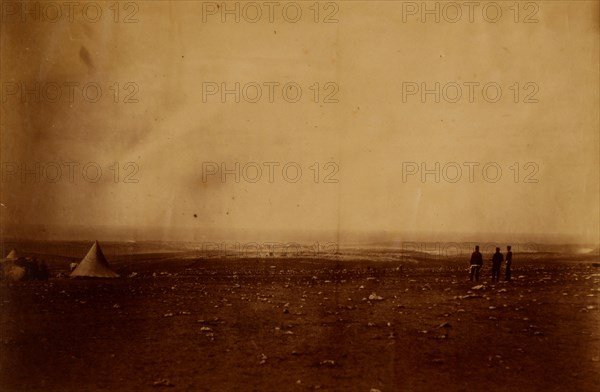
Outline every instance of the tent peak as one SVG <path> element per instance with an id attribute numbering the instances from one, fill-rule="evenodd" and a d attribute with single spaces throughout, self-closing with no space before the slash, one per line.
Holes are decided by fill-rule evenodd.
<path id="1" fill-rule="evenodd" d="M 96 240 L 89 250 L 85 257 L 81 261 L 77 267 L 73 271 L 70 276 L 72 277 L 84 277 L 107 278 L 111 278 L 120 277 L 110 267 L 98 241 Z"/>

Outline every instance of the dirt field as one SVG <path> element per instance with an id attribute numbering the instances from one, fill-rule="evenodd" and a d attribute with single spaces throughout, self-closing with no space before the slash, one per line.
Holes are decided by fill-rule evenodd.
<path id="1" fill-rule="evenodd" d="M 380 263 L 375 270 L 349 262 L 285 259 L 277 260 L 191 261 L 118 264 L 117 269 L 125 277 L 112 280 L 74 280 L 56 277 L 47 282 L 0 283 L 0 391 L 131 391 L 154 390 L 195 391 L 372 391 L 597 391 L 600 375 L 600 270 L 589 263 L 522 263 L 514 268 L 514 282 L 489 283 L 489 270 L 485 269 L 480 288 L 468 281 L 464 266 L 405 265 L 401 271 L 395 263 Z"/>

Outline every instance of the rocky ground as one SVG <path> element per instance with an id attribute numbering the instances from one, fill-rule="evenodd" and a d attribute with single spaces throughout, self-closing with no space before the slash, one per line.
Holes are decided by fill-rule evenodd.
<path id="1" fill-rule="evenodd" d="M 279 260 L 187 260 L 147 263 L 141 259 L 117 266 L 122 278 L 110 280 L 76 280 L 53 278 L 46 282 L 0 282 L 0 391 L 131 391 L 154 390 L 195 391 L 491 391 L 596 391 L 600 380 L 600 337 L 599 320 L 600 270 L 589 263 L 570 263 L 534 261 L 518 265 L 513 282 L 490 283 L 488 269 L 479 283 L 468 282 L 464 265 L 417 265 L 377 264 L 376 269 L 348 261 L 283 259 Z"/>

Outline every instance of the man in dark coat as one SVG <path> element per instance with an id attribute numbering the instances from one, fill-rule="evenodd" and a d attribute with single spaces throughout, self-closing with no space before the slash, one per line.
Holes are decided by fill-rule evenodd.
<path id="1" fill-rule="evenodd" d="M 471 256 L 470 265 L 470 281 L 474 281 L 473 280 L 474 275 L 477 282 L 479 279 L 479 273 L 481 268 L 483 264 L 483 259 L 482 255 L 479 250 L 479 246 L 476 246 L 474 251 Z"/>
<path id="2" fill-rule="evenodd" d="M 511 273 L 512 255 L 511 246 L 507 246 L 506 263 L 505 279 L 506 281 L 510 281 L 511 279 Z"/>
<path id="3" fill-rule="evenodd" d="M 504 257 L 503 256 L 500 252 L 500 248 L 497 247 L 495 253 L 492 258 L 492 282 L 497 281 L 495 282 L 499 281 L 499 278 L 501 266 L 502 261 L 504 261 Z"/>

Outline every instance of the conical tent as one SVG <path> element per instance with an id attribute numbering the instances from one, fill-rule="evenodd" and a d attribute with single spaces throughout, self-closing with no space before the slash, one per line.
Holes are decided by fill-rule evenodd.
<path id="1" fill-rule="evenodd" d="M 6 257 L 0 260 L 1 266 L 1 272 L 3 276 L 9 280 L 16 281 L 22 280 L 25 276 L 26 272 L 22 266 L 16 265 L 15 261 L 19 260 L 19 255 L 15 249 L 12 249 Z"/>
<path id="2" fill-rule="evenodd" d="M 6 256 L 4 260 L 9 261 L 16 261 L 18 258 L 19 257 L 15 249 L 12 249 L 7 256 Z"/>
<path id="3" fill-rule="evenodd" d="M 71 278 L 78 277 L 110 278 L 115 278 L 120 276 L 118 274 L 111 270 L 97 240 L 75 269 L 70 275 Z"/>

